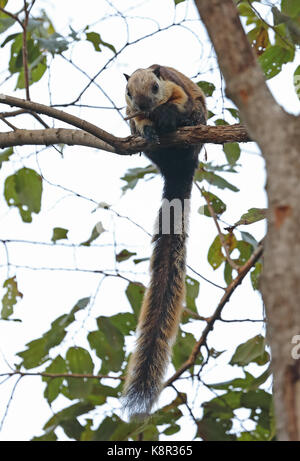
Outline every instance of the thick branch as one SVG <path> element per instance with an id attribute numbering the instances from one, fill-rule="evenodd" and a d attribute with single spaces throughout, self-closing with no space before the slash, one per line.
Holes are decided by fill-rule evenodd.
<path id="1" fill-rule="evenodd" d="M 60 143 L 85 145 L 98 148 L 119 154 L 125 155 L 129 155 L 147 150 L 149 151 L 157 149 L 157 144 L 147 142 L 141 137 L 130 136 L 123 138 L 117 137 L 105 131 L 93 124 L 73 115 L 57 109 L 41 104 L 1 94 L 0 95 L 0 103 L 6 104 L 49 116 L 74 126 L 92 135 L 83 137 L 75 129 L 68 133 L 66 129 L 45 129 L 43 137 L 43 131 L 28 130 L 17 130 L 13 133 L 0 133 L 0 147 L 7 147 L 15 145 L 30 144 L 43 144 L 47 145 Z M 200 125 L 193 127 L 183 127 L 171 134 L 160 139 L 159 147 L 165 147 L 191 144 L 206 143 L 223 144 L 227 142 L 247 142 L 251 141 L 244 127 L 239 124 L 229 126 L 208 126 Z M 99 140 L 105 141 L 100 145 Z"/>
<path id="2" fill-rule="evenodd" d="M 0 133 L 0 148 L 15 146 L 30 145 L 52 145 L 57 144 L 76 145 L 80 145 L 88 147 L 96 148 L 110 152 L 115 152 L 114 148 L 100 139 L 82 130 L 58 128 L 48 128 L 50 129 L 36 130 L 27 130 L 19 129 L 9 132 Z"/>
<path id="3" fill-rule="evenodd" d="M 44 114 L 72 125 L 89 133 L 101 139 L 114 147 L 118 149 L 122 149 L 122 138 L 118 138 L 105 131 L 93 124 L 73 115 L 45 105 L 38 103 L 21 99 L 6 95 L 0 93 L 0 103 L 6 104 L 11 106 L 15 106 L 20 108 L 32 111 L 40 114 Z"/>
<path id="4" fill-rule="evenodd" d="M 100 138 L 82 130 L 59 128 L 51 128 L 42 130 L 26 130 L 16 129 L 12 132 L 0 132 L 0 148 L 24 145 L 51 145 L 56 144 L 79 145 L 96 148 L 117 154 L 124 155 L 130 155 L 147 150 L 151 151 L 157 149 L 157 144 L 151 144 L 147 142 L 142 137 L 129 136 L 125 138 L 118 138 L 122 140 L 122 150 L 117 149 Z M 181 128 L 171 135 L 161 138 L 160 146 L 168 147 L 182 145 L 204 143 L 222 144 L 228 142 L 245 142 L 250 141 L 245 129 L 242 125 L 222 126 L 207 126 L 201 125 L 193 127 L 187 127 Z"/>

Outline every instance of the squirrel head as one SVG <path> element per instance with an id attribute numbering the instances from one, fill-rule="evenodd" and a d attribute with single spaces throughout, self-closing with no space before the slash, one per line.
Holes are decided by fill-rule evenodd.
<path id="1" fill-rule="evenodd" d="M 130 76 L 124 74 L 127 80 L 126 93 L 126 101 L 128 106 L 137 111 L 148 113 L 167 100 L 166 95 L 166 83 L 160 76 L 160 66 L 157 66 L 153 69 L 138 69 Z"/>

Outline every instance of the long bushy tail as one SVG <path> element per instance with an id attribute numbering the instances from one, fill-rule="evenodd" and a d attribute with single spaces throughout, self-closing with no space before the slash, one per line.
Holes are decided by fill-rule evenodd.
<path id="1" fill-rule="evenodd" d="M 151 261 L 151 281 L 143 301 L 137 331 L 138 335 L 136 349 L 132 355 L 130 360 L 124 392 L 124 407 L 131 416 L 144 416 L 149 414 L 153 405 L 157 400 L 162 389 L 164 375 L 170 359 L 172 345 L 176 337 L 185 294 L 185 244 L 186 236 L 184 227 L 181 233 L 166 234 L 160 233 L 154 236 L 154 249 Z"/>

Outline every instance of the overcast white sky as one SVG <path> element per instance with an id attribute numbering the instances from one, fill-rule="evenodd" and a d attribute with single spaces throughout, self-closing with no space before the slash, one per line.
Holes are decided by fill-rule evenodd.
<path id="1" fill-rule="evenodd" d="M 143 156 L 121 157 L 87 148 L 69 147 L 64 150 L 64 158 L 52 148 L 36 156 L 37 147 L 19 148 L 13 160 L 2 167 L 1 188 L 6 177 L 24 165 L 40 171 L 53 186 L 46 182 L 44 186 L 42 213 L 34 216 L 32 225 L 22 223 L 17 210 L 9 210 L 4 201 L 0 203 L 1 238 L 50 242 L 53 226 L 69 228 L 69 242 L 80 243 L 88 238 L 95 224 L 100 220 L 108 231 L 100 237 L 97 243 L 111 246 L 76 250 L 60 247 L 56 248 L 16 244 L 8 246 L 10 264 L 38 267 L 115 269 L 114 238 L 119 244 L 118 249 L 126 248 L 137 251 L 139 258 L 150 256 L 150 237 L 126 220 L 119 220 L 112 214 L 103 210 L 94 211 L 98 202 L 107 202 L 121 214 L 127 216 L 151 233 L 161 194 L 161 181 L 159 177 L 147 182 L 143 181 L 138 187 L 122 196 L 120 179 L 127 169 L 149 164 Z M 54 319 L 70 310 L 78 299 L 95 294 L 99 281 L 99 275 L 80 272 L 17 269 L 12 266 L 9 270 L 9 276 L 17 275 L 20 290 L 25 295 L 16 308 L 15 318 L 22 318 L 22 323 L 0 322 L 0 374 L 8 370 L 7 363 L 13 366 L 16 361 L 15 353 L 24 349 L 25 343 L 38 337 L 47 330 Z M 201 72 L 197 80 L 210 80 L 220 90 L 221 80 L 201 23 L 192 21 L 186 24 L 195 34 L 181 27 L 172 28 L 127 48 L 101 75 L 98 82 L 120 107 L 124 106 L 125 79 L 122 74 L 156 63 L 173 66 L 191 77 Z M 44 7 L 59 33 L 68 35 L 70 24 L 74 30 L 82 29 L 88 24 L 97 23 L 89 29 L 101 33 L 101 38 L 120 49 L 126 41 L 126 25 L 122 18 L 111 17 L 96 23 L 101 18 L 116 11 L 105 1 L 84 0 L 84 9 L 82 2 L 37 0 L 33 12 Z M 52 414 L 43 397 L 44 386 L 38 378 L 23 378 L 17 387 L 0 435 L 0 440 L 28 440 L 35 435 L 40 435 L 42 426 Z M 223 176 L 239 188 L 241 192 L 215 191 L 229 207 L 222 219 L 231 224 L 251 207 L 266 207 L 264 162 L 255 145 L 245 144 L 240 161 L 241 166 L 237 175 L 229 174 Z M 88 80 L 58 56 L 51 65 L 51 75 L 31 87 L 31 100 L 49 104 L 49 87 L 53 104 L 69 103 L 77 96 Z M 197 211 L 202 202 L 196 189 L 193 194 L 188 252 L 188 264 L 211 280 L 223 285 L 223 270 L 213 272 L 207 261 L 207 249 L 217 233 L 212 220 L 200 215 Z M 85 313 L 78 313 L 78 325 L 69 345 L 86 346 L 86 331 L 95 329 L 95 317 L 128 311 L 129 305 L 124 293 L 127 284 L 107 277 L 103 282 L 89 316 Z M 209 345 L 217 350 L 228 350 L 213 368 L 206 371 L 205 382 L 214 382 L 232 377 L 232 368 L 226 365 L 226 358 L 230 358 L 236 346 L 264 330 L 259 323 L 223 324 L 218 322 L 209 340 Z M 111 4 L 125 12 L 135 6 L 127 15 L 136 16 L 129 21 L 129 41 L 155 30 L 155 20 L 164 28 L 171 22 L 173 0 L 159 2 L 132 0 L 127 2 L 112 0 Z M 247 279 L 236 291 L 224 311 L 224 318 L 261 318 L 262 306 L 260 295 L 252 290 Z M 297 63 L 285 65 L 284 72 L 268 83 L 277 100 L 290 112 L 299 113 L 299 102 L 292 86 L 292 75 Z M 67 109 L 120 137 L 129 134 L 128 126 L 115 110 Z M 92 77 L 113 54 L 108 50 L 96 54 L 90 43 L 78 43 L 72 50 L 72 60 Z M 205 316 L 213 312 L 221 296 L 220 292 L 200 279 L 200 295 L 197 301 L 199 313 Z M 111 105 L 93 84 L 80 101 L 86 104 Z M 133 280 L 148 281 L 148 263 L 136 265 L 128 263 L 125 269 L 135 272 L 126 274 Z M 13 380 L 0 386 L 0 420 L 4 413 L 12 391 Z M 221 147 L 207 144 L 206 149 L 209 161 L 220 163 L 225 161 Z M 258 223 L 242 230 L 251 232 L 258 240 L 265 234 L 265 223 Z M 8 60 L 8 47 L 0 48 L 0 83 Z M 14 94 L 15 80 L 10 80 L 1 86 L 2 93 Z M 222 101 L 208 98 L 209 109 L 221 112 Z M 200 386 L 196 403 L 212 397 L 207 390 Z M 190 440 L 189 425 L 185 424 L 185 430 L 176 436 L 177 440 Z M 14 12 L 22 6 L 22 1 L 10 0 L 6 8 Z M 69 194 L 56 185 L 70 189 L 91 200 L 85 200 Z M 177 20 L 186 14 L 186 4 L 177 6 Z M 68 402 L 61 398 L 52 405 L 55 412 Z M 8 275 L 7 268 L 0 266 L 1 286 Z M 190 19 L 197 19 L 191 0 L 188 6 Z M 1 265 L 6 263 L 5 248 L 0 246 Z M 167 401 L 174 396 L 168 389 L 161 398 Z M 184 327 L 199 337 L 198 328 Z M 16 96 L 24 97 L 24 92 L 17 91 Z M 224 107 L 234 107 L 227 100 Z M 79 327 L 85 318 L 84 329 Z M 6 131 L 5 125 L 1 124 L 1 130 Z"/>

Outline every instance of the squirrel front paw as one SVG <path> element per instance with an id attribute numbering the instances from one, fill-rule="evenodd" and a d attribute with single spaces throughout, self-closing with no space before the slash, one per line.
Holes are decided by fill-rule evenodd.
<path id="1" fill-rule="evenodd" d="M 152 142 L 157 142 L 159 141 L 159 137 L 153 125 L 145 125 L 143 131 L 143 136 L 147 141 Z"/>
<path id="2" fill-rule="evenodd" d="M 178 111 L 174 104 L 167 103 L 159 106 L 152 112 L 151 116 L 151 120 L 153 121 L 156 131 L 161 134 L 170 133 L 168 132 L 176 131 L 177 126 Z"/>

